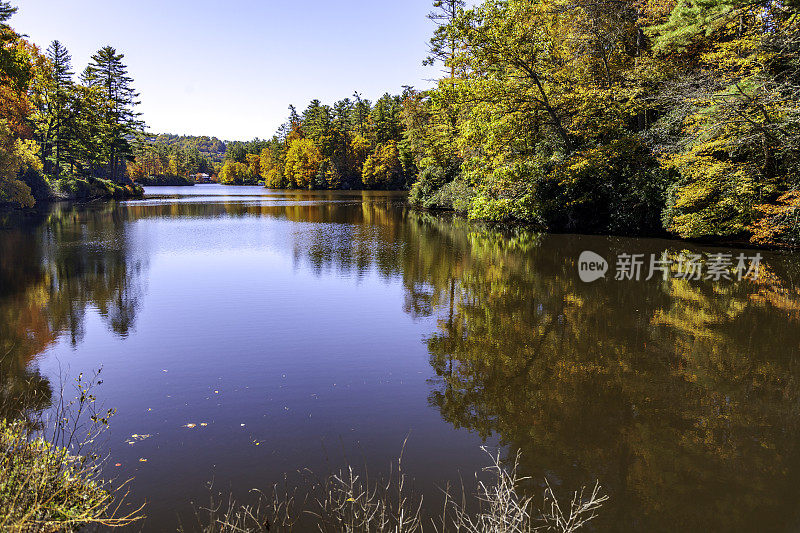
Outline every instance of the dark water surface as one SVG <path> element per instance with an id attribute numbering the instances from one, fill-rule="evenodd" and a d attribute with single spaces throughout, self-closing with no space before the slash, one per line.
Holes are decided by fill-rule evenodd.
<path id="1" fill-rule="evenodd" d="M 611 497 L 594 526 L 599 531 L 795 531 L 800 524 L 800 270 L 796 255 L 762 252 L 764 265 L 758 281 L 613 280 L 579 281 L 576 263 L 581 250 L 592 250 L 609 259 L 621 253 L 741 252 L 659 240 L 482 231 L 457 219 L 407 210 L 402 196 L 391 193 L 273 192 L 259 188 L 206 185 L 189 188 L 150 188 L 144 201 L 56 208 L 0 228 L 0 399 L 5 410 L 45 410 L 58 389 L 58 376 L 103 369 L 98 399 L 117 411 L 108 434 L 108 477 L 133 478 L 131 501 L 147 501 L 147 532 L 173 528 L 189 499 L 207 501 L 207 481 L 244 497 L 252 487 L 267 489 L 285 473 L 306 467 L 324 473 L 348 459 L 377 473 L 386 470 L 408 434 L 404 465 L 421 493 L 435 502 L 439 487 L 487 464 L 479 446 L 501 444 L 506 456 L 522 450 L 522 472 L 568 492 L 599 479 Z"/>

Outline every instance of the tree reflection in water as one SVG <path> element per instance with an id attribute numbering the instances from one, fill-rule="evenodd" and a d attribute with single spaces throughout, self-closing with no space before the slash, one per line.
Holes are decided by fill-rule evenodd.
<path id="1" fill-rule="evenodd" d="M 82 340 L 87 309 L 95 308 L 111 330 L 125 337 L 132 327 L 142 294 L 142 273 L 147 263 L 130 251 L 125 233 L 127 220 L 125 212 L 108 203 L 101 207 L 69 207 L 58 205 L 43 209 L 34 215 L 10 215 L 0 223 L 0 418 L 26 418 L 31 422 L 51 403 L 54 393 L 50 380 L 42 376 L 32 362 L 62 335 L 67 335 L 74 346 Z"/>
<path id="2" fill-rule="evenodd" d="M 622 252 L 659 253 L 666 247 L 677 256 L 681 244 L 564 236 L 534 237 L 455 232 L 446 224 L 436 230 L 470 250 L 452 270 L 451 280 L 433 277 L 427 282 L 429 298 L 437 301 L 438 331 L 426 339 L 436 377 L 429 400 L 451 424 L 479 432 L 482 436 L 497 435 L 511 451 L 522 450 L 524 474 L 549 477 L 567 490 L 600 479 L 612 497 L 597 525 L 600 530 L 689 531 L 783 530 L 795 523 L 800 456 L 798 446 L 798 365 L 800 289 L 793 282 L 798 272 L 790 258 L 772 256 L 759 282 L 721 283 L 678 281 L 581 283 L 577 277 L 576 258 L 586 248 L 611 258 Z"/>
<path id="3" fill-rule="evenodd" d="M 125 234 L 133 221 L 151 218 L 195 219 L 262 217 L 298 223 L 286 240 L 275 245 L 321 277 L 331 273 L 359 277 L 369 272 L 404 284 L 406 312 L 414 318 L 436 317 L 435 331 L 425 339 L 434 375 L 428 401 L 450 425 L 501 439 L 510 458 L 522 450 L 522 474 L 534 476 L 530 490 L 538 492 L 543 475 L 566 492 L 599 479 L 612 496 L 595 527 L 604 531 L 674 531 L 783 530 L 796 526 L 800 479 L 799 418 L 800 274 L 795 257 L 765 253 L 765 269 L 758 281 L 709 283 L 677 280 L 580 282 L 575 263 L 581 251 L 590 249 L 610 259 L 621 253 L 679 253 L 700 248 L 670 241 L 559 235 L 544 236 L 524 231 L 501 232 L 475 228 L 458 219 L 406 210 L 394 198 L 368 194 L 294 193 L 271 198 L 240 198 L 211 201 L 147 201 L 100 208 L 56 208 L 31 224 L 0 230 L 0 337 L 2 413 L 43 410 L 51 398 L 51 385 L 28 364 L 62 334 L 79 343 L 87 309 L 96 308 L 113 331 L 124 336 L 131 330 L 143 291 L 146 262 Z"/>

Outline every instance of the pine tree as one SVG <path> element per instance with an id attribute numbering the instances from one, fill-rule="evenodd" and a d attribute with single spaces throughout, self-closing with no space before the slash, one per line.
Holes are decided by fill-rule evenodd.
<path id="1" fill-rule="evenodd" d="M 429 42 L 429 56 L 423 63 L 429 65 L 439 62 L 450 66 L 450 79 L 455 78 L 455 67 L 454 63 L 457 47 L 457 34 L 455 30 L 455 23 L 465 4 L 465 0 L 435 0 L 433 4 L 434 10 L 427 17 L 438 26 Z"/>
<path id="2" fill-rule="evenodd" d="M 10 2 L 4 1 L 0 1 L 0 24 L 5 25 L 6 22 L 17 12 L 17 8 L 11 6 Z"/>
<path id="3" fill-rule="evenodd" d="M 69 149 L 69 133 L 72 128 L 66 123 L 70 117 L 69 106 L 73 98 L 74 87 L 71 68 L 71 57 L 68 51 L 58 40 L 54 40 L 47 51 L 47 57 L 50 61 L 52 72 L 52 92 L 50 110 L 54 131 L 54 135 L 52 139 L 52 146 L 54 150 L 54 178 L 58 181 L 65 151 Z"/>
<path id="4" fill-rule="evenodd" d="M 353 108 L 353 123 L 358 125 L 360 136 L 366 136 L 365 128 L 366 124 L 365 123 L 371 109 L 371 101 L 362 99 L 361 94 L 357 92 L 354 92 L 355 104 Z"/>
<path id="5" fill-rule="evenodd" d="M 135 134 L 143 130 L 143 124 L 139 119 L 140 114 L 134 111 L 139 94 L 132 88 L 133 79 L 128 76 L 127 67 L 123 62 L 124 54 L 119 54 L 112 46 L 106 46 L 92 56 L 92 60 L 84 73 L 84 80 L 89 87 L 99 89 L 104 108 L 101 115 L 100 133 L 109 176 L 113 182 L 122 182 L 119 170 L 120 159 L 131 157 L 133 152 L 131 141 Z"/>

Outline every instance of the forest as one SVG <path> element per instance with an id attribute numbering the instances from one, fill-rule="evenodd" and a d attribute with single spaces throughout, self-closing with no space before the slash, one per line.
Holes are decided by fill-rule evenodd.
<path id="1" fill-rule="evenodd" d="M 436 11 L 431 15 L 439 24 L 431 43 L 430 61 L 444 65 L 444 75 L 434 90 L 412 96 L 405 107 L 406 136 L 420 172 L 411 192 L 411 201 L 421 206 L 450 208 L 467 213 L 470 218 L 526 222 L 545 230 L 624 234 L 671 234 L 682 238 L 748 241 L 763 245 L 793 245 L 800 236 L 798 169 L 800 134 L 800 37 L 797 1 L 685 0 L 609 1 L 561 0 L 486 0 L 468 10 L 460 0 L 435 1 Z"/>
<path id="2" fill-rule="evenodd" d="M 147 185 L 153 184 L 162 185 L 190 185 L 195 183 L 190 176 L 203 173 L 211 175 L 216 173 L 220 162 L 224 159 L 226 144 L 215 137 L 182 136 L 166 134 L 153 135 L 145 135 L 134 145 L 133 158 L 127 165 L 128 176 L 138 184 Z"/>
<path id="3" fill-rule="evenodd" d="M 471 7 L 462 0 L 435 0 L 429 18 L 436 24 L 425 63 L 440 68 L 440 78 L 430 90 L 405 87 L 400 95 L 385 94 L 373 103 L 358 93 L 329 105 L 314 99 L 302 113 L 290 106 L 288 119 L 269 140 L 225 143 L 215 138 L 147 136 L 135 110 L 137 96 L 120 54 L 110 46 L 97 52 L 77 83 L 73 81 L 69 54 L 56 40 L 44 53 L 6 25 L 15 9 L 2 1 L 2 50 L 0 58 L 0 202 L 30 205 L 49 191 L 72 193 L 89 183 L 123 184 L 152 177 L 215 173 L 222 184 L 263 184 L 270 188 L 325 189 L 408 189 L 410 203 L 421 208 L 454 210 L 476 220 L 525 224 L 546 231 L 672 236 L 773 246 L 792 246 L 800 242 L 800 186 L 798 180 L 800 137 L 800 37 L 797 1 L 675 0 L 485 0 Z"/>
<path id="4" fill-rule="evenodd" d="M 268 188 L 331 189 L 406 189 L 412 184 L 417 172 L 413 154 L 405 133 L 403 118 L 404 102 L 411 90 L 407 89 L 403 96 L 382 95 L 374 104 L 356 92 L 352 98 L 344 98 L 331 106 L 322 104 L 319 100 L 313 100 L 301 114 L 291 105 L 289 119 L 270 140 L 264 141 L 258 139 L 245 143 L 230 143 L 219 175 L 222 184 L 254 184 L 261 180 Z"/>
<path id="5" fill-rule="evenodd" d="M 58 41 L 53 41 L 44 52 L 9 26 L 8 21 L 18 10 L 8 2 L 0 1 L 0 203 L 31 207 L 39 200 L 99 197 L 121 197 L 141 195 L 141 188 L 134 185 L 127 176 L 126 163 L 132 152 L 134 136 L 145 127 L 134 109 L 139 101 L 121 54 L 111 46 L 104 46 L 94 53 L 76 82 L 69 51 Z"/>

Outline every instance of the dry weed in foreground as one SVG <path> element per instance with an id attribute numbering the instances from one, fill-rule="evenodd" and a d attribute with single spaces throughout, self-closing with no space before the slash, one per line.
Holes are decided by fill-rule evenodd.
<path id="1" fill-rule="evenodd" d="M 275 486 L 270 497 L 259 492 L 258 503 L 252 506 L 239 505 L 231 497 L 212 500 L 211 506 L 196 509 L 196 530 L 209 533 L 289 532 L 314 530 L 324 533 L 392 533 L 445 532 L 454 531 L 470 533 L 528 533 L 533 532 L 574 533 L 596 517 L 598 511 L 609 497 L 602 494 L 600 485 L 596 483 L 590 492 L 585 489 L 575 492 L 567 507 L 561 504 L 547 481 L 544 492 L 542 509 L 537 508 L 533 498 L 520 494 L 519 485 L 527 479 L 518 475 L 519 453 L 511 467 L 503 465 L 499 454 L 488 453 L 492 463 L 483 470 L 492 473 L 492 482 L 479 482 L 477 491 L 470 502 L 479 510 L 472 513 L 467 510 L 467 497 L 461 496 L 462 504 L 457 504 L 450 491 L 445 491 L 445 504 L 436 517 L 425 517 L 422 498 L 409 489 L 410 482 L 403 470 L 402 456 L 393 464 L 388 476 L 373 483 L 349 466 L 321 480 L 306 472 L 309 483 L 304 498 L 297 498 L 298 490 L 281 491 Z"/>

